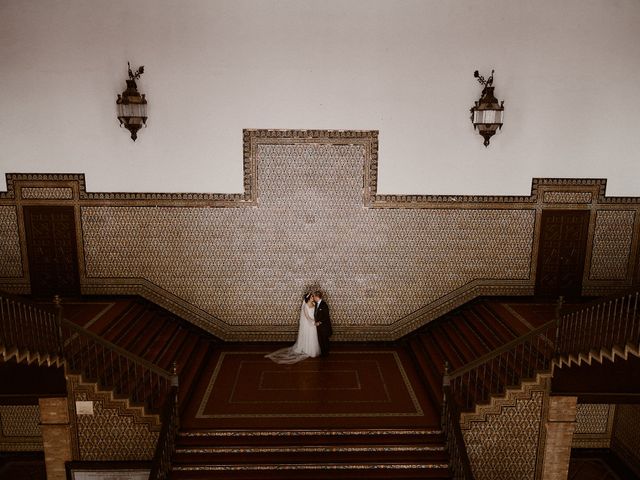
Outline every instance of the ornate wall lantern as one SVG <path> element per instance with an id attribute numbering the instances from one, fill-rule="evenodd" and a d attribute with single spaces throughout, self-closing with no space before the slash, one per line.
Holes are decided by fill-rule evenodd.
<path id="1" fill-rule="evenodd" d="M 490 77 L 485 80 L 483 76 L 480 76 L 477 70 L 473 73 L 480 84 L 484 86 L 479 100 L 475 102 L 475 106 L 470 109 L 471 113 L 471 120 L 475 128 L 484 139 L 485 148 L 490 144 L 490 138 L 503 126 L 504 101 L 499 102 L 494 95 L 493 78 L 494 69 Z"/>
<path id="2" fill-rule="evenodd" d="M 120 125 L 126 128 L 130 131 L 132 140 L 135 141 L 137 137 L 137 132 L 143 125 L 146 126 L 147 114 L 147 101 L 144 94 L 138 92 L 135 80 L 140 78 L 144 71 L 144 66 L 139 67 L 137 71 L 133 73 L 128 61 L 128 71 L 129 79 L 126 80 L 127 88 L 121 95 L 119 93 L 116 103 L 118 107 L 118 118 Z"/>

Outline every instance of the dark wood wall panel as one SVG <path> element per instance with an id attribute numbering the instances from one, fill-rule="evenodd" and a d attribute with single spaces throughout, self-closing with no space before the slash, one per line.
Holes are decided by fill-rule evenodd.
<path id="1" fill-rule="evenodd" d="M 80 291 L 76 242 L 75 216 L 73 207 L 61 206 L 25 206 L 23 211 L 32 294 L 38 296 L 50 296 L 56 294 L 68 296 L 78 295 Z"/>

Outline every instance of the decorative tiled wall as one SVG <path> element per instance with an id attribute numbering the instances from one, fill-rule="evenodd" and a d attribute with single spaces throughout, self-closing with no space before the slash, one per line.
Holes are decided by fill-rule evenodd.
<path id="1" fill-rule="evenodd" d="M 605 404 L 578 404 L 576 415 L 576 428 L 574 433 L 572 447 L 575 448 L 609 448 L 610 446 L 613 424 L 615 413 L 615 405 Z"/>
<path id="2" fill-rule="evenodd" d="M 4 261 L 0 270 L 0 288 L 28 293 L 28 261 L 19 253 L 24 233 L 20 211 L 22 205 L 72 205 L 76 207 L 81 289 L 84 294 L 139 294 L 226 340 L 291 340 L 296 332 L 299 303 L 304 291 L 315 286 L 324 289 L 333 313 L 335 340 L 393 340 L 480 295 L 526 295 L 534 293 L 541 211 L 546 208 L 587 209 L 592 212 L 583 290 L 591 296 L 629 287 L 638 251 L 639 198 L 605 197 L 605 179 L 534 179 L 530 196 L 378 195 L 377 132 L 295 131 L 244 131 L 244 192 L 239 194 L 188 193 L 87 193 L 82 174 L 8 174 L 8 192 L 0 192 L 0 228 L 8 234 L 2 237 Z"/>
<path id="3" fill-rule="evenodd" d="M 143 415 L 137 410 L 127 408 L 124 400 L 113 400 L 109 393 L 97 391 L 94 386 L 87 384 L 79 384 L 75 379 L 69 382 L 71 392 L 70 396 L 71 402 L 84 401 L 92 402 L 93 414 L 74 414 L 74 427 L 76 434 L 76 446 L 78 459 L 84 461 L 100 460 L 105 461 L 151 460 L 154 454 L 159 432 L 159 425 L 151 421 L 149 417 Z"/>
<path id="4" fill-rule="evenodd" d="M 463 430 L 463 434 L 474 476 L 478 480 L 534 480 L 540 439 L 540 431 L 542 420 L 544 391 L 532 391 L 530 397 L 517 399 L 514 406 L 505 406 L 498 415 L 487 415 L 486 420 L 479 422 L 472 422 L 470 428 Z"/>
<path id="5" fill-rule="evenodd" d="M 627 210 L 620 211 L 602 210 L 597 212 L 596 218 L 590 278 L 598 280 L 618 280 L 627 278 L 629 274 L 629 261 L 633 243 L 636 212 Z"/>
<path id="6" fill-rule="evenodd" d="M 21 189 L 21 197 L 24 199 L 73 199 L 73 193 L 72 189 L 67 187 L 63 188 L 32 187 L 25 187 Z"/>
<path id="7" fill-rule="evenodd" d="M 581 192 L 559 191 L 545 191 L 543 198 L 545 203 L 554 204 L 588 204 L 592 202 L 593 196 L 592 192 Z"/>
<path id="8" fill-rule="evenodd" d="M 40 451 L 43 449 L 42 440 L 42 436 L 39 423 L 41 418 L 38 405 L 0 405 L 0 451 Z"/>
<path id="9" fill-rule="evenodd" d="M 0 206 L 0 277 L 21 277 L 23 274 L 17 216 L 15 206 Z"/>

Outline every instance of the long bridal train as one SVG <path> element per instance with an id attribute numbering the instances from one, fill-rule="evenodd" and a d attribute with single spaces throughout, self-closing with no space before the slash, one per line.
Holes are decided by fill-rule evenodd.
<path id="1" fill-rule="evenodd" d="M 312 299 L 310 294 L 306 294 L 304 298 L 301 308 L 299 323 L 299 327 L 297 340 L 293 346 L 280 349 L 264 356 L 279 364 L 293 364 L 311 357 L 317 357 L 320 353 L 317 330 L 314 317 L 315 304 Z"/>

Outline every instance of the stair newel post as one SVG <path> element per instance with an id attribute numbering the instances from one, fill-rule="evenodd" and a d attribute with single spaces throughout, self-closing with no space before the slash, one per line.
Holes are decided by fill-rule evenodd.
<path id="1" fill-rule="evenodd" d="M 446 410 L 448 407 L 448 401 L 450 386 L 450 367 L 448 361 L 444 361 L 443 386 L 443 394 L 442 417 L 442 423 L 443 425 L 447 422 L 446 415 Z"/>
<path id="2" fill-rule="evenodd" d="M 174 404 L 173 406 L 176 425 L 176 431 L 179 426 L 179 420 L 178 397 L 179 380 L 177 366 L 177 361 L 173 361 L 171 368 L 171 380 L 170 378 L 171 393 L 174 397 L 173 400 Z"/>
<path id="3" fill-rule="evenodd" d="M 555 311 L 555 320 L 556 324 L 555 341 L 555 354 L 559 356 L 560 350 L 560 339 L 561 317 L 561 311 L 563 306 L 564 300 L 564 296 L 559 296 L 556 306 Z"/>
<path id="4" fill-rule="evenodd" d="M 64 358 L 64 345 L 62 329 L 63 310 L 61 297 L 56 294 L 53 298 L 53 302 L 55 306 L 56 312 L 56 320 L 58 343 L 58 354 L 60 359 Z"/>

